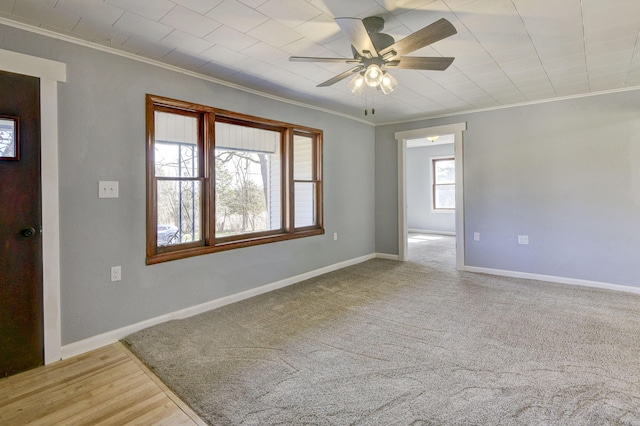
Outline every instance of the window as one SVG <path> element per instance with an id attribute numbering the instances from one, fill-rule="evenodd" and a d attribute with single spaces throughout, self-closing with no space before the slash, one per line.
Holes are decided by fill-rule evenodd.
<path id="1" fill-rule="evenodd" d="M 156 263 L 229 249 L 302 237 L 323 234 L 322 131 L 314 129 L 245 115 L 196 104 L 147 95 L 147 264 Z"/>
<path id="2" fill-rule="evenodd" d="M 432 161 L 433 202 L 432 206 L 434 210 L 455 210 L 455 161 L 453 157 L 445 158 L 433 158 Z"/>

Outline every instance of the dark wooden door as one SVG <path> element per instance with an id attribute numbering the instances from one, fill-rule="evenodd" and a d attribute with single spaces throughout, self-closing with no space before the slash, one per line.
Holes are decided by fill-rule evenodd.
<path id="1" fill-rule="evenodd" d="M 0 156 L 0 378 L 44 364 L 43 298 L 41 215 L 40 131 L 40 84 L 38 78 L 0 72 L 0 116 L 19 118 L 19 158 L 11 160 Z M 0 119 L 4 125 L 8 121 Z"/>

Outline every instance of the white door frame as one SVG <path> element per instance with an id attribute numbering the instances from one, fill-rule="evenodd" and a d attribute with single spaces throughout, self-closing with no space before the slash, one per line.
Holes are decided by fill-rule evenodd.
<path id="1" fill-rule="evenodd" d="M 42 215 L 43 284 L 44 346 L 44 363 L 49 364 L 61 359 L 61 318 L 60 295 L 60 259 L 59 250 L 60 246 L 59 213 L 58 158 L 58 115 L 57 82 L 66 82 L 66 64 L 37 57 L 0 49 L 0 70 L 40 78 L 41 145 Z"/>
<path id="2" fill-rule="evenodd" d="M 406 190 L 406 164 L 407 140 L 450 134 L 454 135 L 454 143 L 456 179 L 456 207 L 455 212 L 456 234 L 456 268 L 464 271 L 465 263 L 465 242 L 464 219 L 463 174 L 463 132 L 467 129 L 466 122 L 453 124 L 431 127 L 399 132 L 395 132 L 395 138 L 398 142 L 398 257 L 400 261 L 406 261 L 408 257 L 407 195 Z"/>

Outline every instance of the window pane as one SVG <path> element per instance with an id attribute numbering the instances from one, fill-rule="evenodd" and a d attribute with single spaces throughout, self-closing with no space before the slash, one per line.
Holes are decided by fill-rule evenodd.
<path id="1" fill-rule="evenodd" d="M 455 162 L 452 158 L 451 160 L 434 160 L 435 176 L 435 184 L 451 184 L 455 183 Z"/>
<path id="2" fill-rule="evenodd" d="M 294 135 L 294 142 L 293 150 L 294 158 L 294 163 L 293 167 L 294 175 L 294 180 L 313 180 L 313 138 L 306 136 Z"/>
<path id="3" fill-rule="evenodd" d="M 265 231 L 282 229 L 281 208 L 281 173 L 280 132 L 223 123 L 216 123 L 215 176 L 216 192 L 216 238 Z"/>
<path id="4" fill-rule="evenodd" d="M 455 209 L 455 185 L 437 185 L 435 189 L 435 209 Z"/>
<path id="5" fill-rule="evenodd" d="M 158 232 L 157 245 L 164 246 L 202 240 L 201 219 L 202 194 L 201 182 L 194 180 L 190 181 L 162 180 L 157 183 L 158 192 L 157 197 L 158 206 L 157 213 Z"/>
<path id="6" fill-rule="evenodd" d="M 315 208 L 315 183 L 301 182 L 294 182 L 295 198 L 295 213 L 294 211 L 295 219 L 295 227 L 298 228 L 308 226 L 316 225 Z"/>
<path id="7" fill-rule="evenodd" d="M 7 119 L 0 119 L 0 157 L 16 157 L 16 149 L 17 145 L 16 136 L 16 121 Z"/>
<path id="8" fill-rule="evenodd" d="M 198 148 L 197 144 L 198 134 L 198 121 L 196 117 L 155 111 L 155 170 L 156 176 L 169 177 L 199 177 L 198 162 Z"/>

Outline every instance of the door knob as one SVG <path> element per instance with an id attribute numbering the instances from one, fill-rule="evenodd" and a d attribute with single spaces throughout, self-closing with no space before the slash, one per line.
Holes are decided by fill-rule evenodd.
<path id="1" fill-rule="evenodd" d="M 26 237 L 27 238 L 34 236 L 36 234 L 36 230 L 32 227 L 28 227 L 30 228 L 26 228 L 21 231 L 22 236 Z"/>

